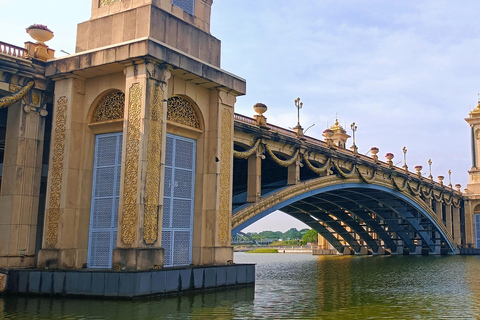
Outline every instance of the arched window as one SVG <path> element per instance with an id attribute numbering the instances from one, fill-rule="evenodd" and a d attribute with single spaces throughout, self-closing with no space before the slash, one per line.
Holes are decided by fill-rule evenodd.
<path id="1" fill-rule="evenodd" d="M 194 0 L 172 0 L 172 4 L 180 8 L 191 15 L 194 15 Z"/>
<path id="2" fill-rule="evenodd" d="M 93 168 L 93 177 L 91 201 L 87 267 L 92 268 L 110 268 L 112 263 L 112 251 L 116 246 L 117 236 L 118 210 L 123 136 L 122 125 L 124 118 L 125 95 L 122 91 L 114 90 L 98 98 L 92 113 L 89 126 L 95 134 L 95 144 Z"/>
<path id="3" fill-rule="evenodd" d="M 474 207 L 474 214 L 475 232 L 475 237 L 474 237 L 476 248 L 480 248 L 480 204 L 479 204 Z"/>
<path id="4" fill-rule="evenodd" d="M 171 121 L 183 125 L 197 129 L 200 129 L 200 123 L 199 118 L 194 108 L 190 102 L 186 99 L 179 96 L 175 96 L 168 99 L 167 112 L 167 121 Z"/>
<path id="5" fill-rule="evenodd" d="M 95 123 L 114 120 L 115 120 L 124 118 L 124 114 L 125 94 L 120 91 L 115 91 L 106 95 L 101 99 L 96 108 L 93 114 L 91 123 Z"/>

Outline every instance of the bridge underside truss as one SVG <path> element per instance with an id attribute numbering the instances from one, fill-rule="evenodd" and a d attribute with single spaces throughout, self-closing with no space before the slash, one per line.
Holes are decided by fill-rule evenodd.
<path id="1" fill-rule="evenodd" d="M 343 183 L 337 185 L 333 185 L 300 195 L 279 203 L 257 214 L 253 218 L 234 226 L 232 233 L 236 233 L 250 224 L 278 209 L 303 222 L 318 232 L 340 253 L 350 252 L 361 253 L 370 253 L 389 252 L 393 254 L 414 253 L 419 254 L 427 252 L 439 254 L 443 252 L 454 252 L 454 245 L 436 221 L 421 207 L 399 192 L 381 186 L 358 183 Z M 250 204 L 246 206 L 255 206 L 255 204 Z M 245 206 L 238 208 L 245 210 Z"/>
<path id="2" fill-rule="evenodd" d="M 431 252 L 435 252 L 448 247 L 446 240 L 438 230 L 434 223 L 405 201 L 394 197 L 377 190 L 353 188 L 346 188 L 317 194 L 295 202 L 284 207 L 280 210 L 305 223 L 318 232 L 325 238 L 342 254 L 346 247 L 359 254 L 363 248 L 375 254 L 382 248 L 393 253 L 399 253 L 404 250 L 414 253 L 424 248 Z"/>
<path id="3" fill-rule="evenodd" d="M 305 223 L 318 232 L 341 253 L 353 252 L 358 253 L 411 253 L 418 254 L 430 252 L 435 254 L 456 252 L 457 245 L 465 245 L 465 218 L 461 192 L 422 176 L 420 170 L 416 173 L 408 172 L 407 168 L 396 168 L 390 158 L 387 162 L 381 162 L 376 154 L 369 157 L 311 138 L 298 139 L 279 127 L 267 129 L 255 126 L 247 121 L 235 121 L 235 138 L 232 209 L 232 235 L 274 211 L 280 210 Z"/>

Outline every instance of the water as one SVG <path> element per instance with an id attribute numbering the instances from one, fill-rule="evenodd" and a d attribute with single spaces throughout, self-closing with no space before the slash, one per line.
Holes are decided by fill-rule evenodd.
<path id="1" fill-rule="evenodd" d="M 20 297 L 0 297 L 0 319 L 184 319 L 397 319 L 480 319 L 480 257 L 470 256 L 427 257 L 409 256 L 314 256 L 303 254 L 257 254 L 235 253 L 235 263 L 256 263 L 256 286 L 231 290 L 178 296 L 127 301 Z"/>

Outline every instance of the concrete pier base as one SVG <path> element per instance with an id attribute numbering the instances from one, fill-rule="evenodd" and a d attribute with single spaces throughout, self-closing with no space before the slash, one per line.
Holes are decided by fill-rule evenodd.
<path id="1" fill-rule="evenodd" d="M 255 278 L 255 265 L 251 264 L 228 265 L 175 268 L 145 271 L 119 271 L 86 269 L 74 270 L 47 270 L 29 269 L 5 270 L 6 278 L 5 294 L 24 294 L 70 296 L 130 298 L 171 294 L 192 291 L 199 291 L 231 286 L 254 284 Z"/>

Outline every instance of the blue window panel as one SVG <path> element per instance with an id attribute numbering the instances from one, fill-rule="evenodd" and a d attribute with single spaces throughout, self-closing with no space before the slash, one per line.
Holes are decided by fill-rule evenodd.
<path id="1" fill-rule="evenodd" d="M 193 180 L 193 172 L 189 170 L 177 169 L 175 169 L 175 173 L 174 190 L 174 197 L 180 198 L 191 199 L 193 190 L 192 191 L 191 184 Z"/>
<path id="2" fill-rule="evenodd" d="M 165 160 L 165 165 L 171 167 L 173 163 L 173 159 L 174 139 L 172 136 L 167 134 L 166 140 L 166 144 L 165 153 L 166 153 Z"/>
<path id="3" fill-rule="evenodd" d="M 192 169 L 194 165 L 194 158 L 193 160 L 192 155 L 194 152 L 194 148 L 195 144 L 190 141 L 187 141 L 178 139 L 176 140 L 175 149 L 175 167 L 193 170 Z"/>
<path id="4" fill-rule="evenodd" d="M 88 253 L 87 264 L 89 268 L 110 268 L 112 263 L 112 251 L 116 246 L 118 218 L 118 209 L 120 182 L 122 144 L 122 132 L 98 135 L 95 137 L 95 149 L 91 206 L 89 236 Z"/>
<path id="5" fill-rule="evenodd" d="M 191 216 L 192 200 L 188 199 L 189 200 L 181 199 L 173 199 L 173 207 L 171 211 L 172 212 L 171 223 L 172 228 L 180 228 L 189 229 L 191 225 Z"/>
<path id="6" fill-rule="evenodd" d="M 189 265 L 191 262 L 191 231 L 174 231 L 173 266 Z"/>
<path id="7" fill-rule="evenodd" d="M 476 248 L 480 248 L 480 214 L 476 214 L 475 217 L 475 222 L 476 244 Z"/>
<path id="8" fill-rule="evenodd" d="M 171 197 L 172 191 L 172 184 L 171 186 L 172 180 L 172 169 L 171 167 L 167 167 L 165 168 L 164 181 L 164 197 Z"/>
<path id="9" fill-rule="evenodd" d="M 172 0 L 172 4 L 180 8 L 191 15 L 194 15 L 194 0 Z"/>
<path id="10" fill-rule="evenodd" d="M 164 181 L 164 202 L 162 227 L 162 246 L 164 249 L 164 264 L 166 267 L 187 265 L 191 264 L 192 248 L 193 226 L 194 194 L 195 175 L 196 141 L 167 133 L 166 158 L 166 163 Z"/>
<path id="11" fill-rule="evenodd" d="M 172 253 L 172 245 L 173 231 L 168 231 L 170 230 L 163 229 L 162 232 L 162 246 L 164 249 L 164 265 L 167 266 L 171 266 L 173 265 L 172 256 L 171 251 Z"/>

